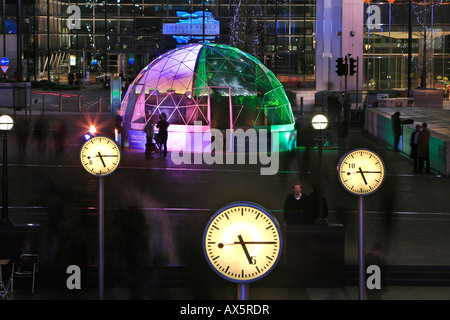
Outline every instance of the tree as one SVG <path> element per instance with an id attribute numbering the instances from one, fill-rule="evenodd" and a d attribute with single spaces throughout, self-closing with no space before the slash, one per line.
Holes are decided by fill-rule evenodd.
<path id="1" fill-rule="evenodd" d="M 262 20 L 263 12 L 260 0 L 229 0 L 229 11 L 230 21 L 228 26 L 229 30 L 228 45 L 238 48 L 245 52 L 247 52 L 257 57 L 261 56 L 264 51 L 263 37 L 266 27 L 265 23 Z"/>

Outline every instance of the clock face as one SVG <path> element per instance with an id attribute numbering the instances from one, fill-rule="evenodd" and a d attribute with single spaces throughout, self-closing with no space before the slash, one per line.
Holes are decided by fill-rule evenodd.
<path id="1" fill-rule="evenodd" d="M 90 139 L 84 143 L 81 149 L 80 156 L 81 162 L 86 171 L 91 174 L 99 177 L 109 175 L 117 169 L 121 159 L 120 149 L 114 140 L 106 137 L 97 136 Z"/>
<path id="2" fill-rule="evenodd" d="M 219 210 L 208 223 L 203 236 L 203 245 L 205 257 L 210 265 L 219 275 L 227 280 L 238 283 L 247 283 L 257 281 L 272 271 L 278 262 L 281 253 L 282 245 L 281 233 L 278 223 L 267 210 L 256 204 L 249 202 L 235 202 Z"/>
<path id="3" fill-rule="evenodd" d="M 351 151 L 342 157 L 338 165 L 338 173 L 339 179 L 343 187 L 352 194 L 363 196 L 374 193 L 383 183 L 385 176 L 385 167 L 381 158 L 375 153 L 367 149 L 358 149 Z"/>

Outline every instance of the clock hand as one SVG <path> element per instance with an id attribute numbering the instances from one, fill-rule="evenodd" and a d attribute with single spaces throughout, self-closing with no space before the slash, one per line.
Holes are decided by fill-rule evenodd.
<path id="1" fill-rule="evenodd" d="M 252 264 L 252 260 L 250 255 L 248 251 L 244 241 L 241 235 L 238 236 L 239 240 L 240 245 L 241 244 L 245 254 L 248 260 L 249 264 Z"/>
<path id="2" fill-rule="evenodd" d="M 364 173 L 383 173 L 380 171 L 362 171 Z M 362 172 L 361 171 L 357 171 L 355 172 L 347 172 L 347 175 L 356 174 L 354 173 L 358 174 Z"/>
<path id="3" fill-rule="evenodd" d="M 250 241 L 240 242 L 236 241 L 236 242 L 228 244 L 219 243 L 219 248 L 222 248 L 226 246 L 229 246 L 241 244 L 259 245 L 271 244 L 275 244 L 278 242 L 272 241 Z"/>
<path id="4" fill-rule="evenodd" d="M 109 157 L 119 157 L 116 155 L 99 155 L 101 156 L 97 155 L 94 157 L 104 157 L 102 158 Z"/>
<path id="5" fill-rule="evenodd" d="M 359 171 L 361 174 L 365 184 L 367 185 L 367 181 L 366 180 L 363 172 L 361 168 L 362 167 L 359 167 Z"/>
<path id="6" fill-rule="evenodd" d="M 104 167 L 106 167 L 106 165 L 100 152 L 98 152 L 98 156 L 99 156 Z"/>

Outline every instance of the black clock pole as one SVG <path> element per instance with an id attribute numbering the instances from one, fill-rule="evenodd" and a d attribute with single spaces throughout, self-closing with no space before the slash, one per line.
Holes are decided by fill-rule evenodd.
<path id="1" fill-rule="evenodd" d="M 104 282 L 104 273 L 103 275 L 104 269 L 104 242 L 103 244 L 104 236 L 104 208 L 104 192 L 103 177 L 99 177 L 99 267 L 98 271 L 99 281 L 99 300 L 103 300 Z"/>
<path id="2" fill-rule="evenodd" d="M 364 226 L 364 197 L 360 195 L 359 200 L 359 232 L 360 230 L 359 237 L 359 249 L 358 253 L 359 259 L 359 300 L 365 300 L 365 259 Z"/>

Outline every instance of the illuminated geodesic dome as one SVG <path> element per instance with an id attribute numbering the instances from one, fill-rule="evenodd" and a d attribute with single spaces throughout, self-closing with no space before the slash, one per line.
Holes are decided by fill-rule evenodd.
<path id="1" fill-rule="evenodd" d="M 201 123 L 205 128 L 225 129 L 248 128 L 269 128 L 273 130 L 294 131 L 294 118 L 290 104 L 283 87 L 274 74 L 254 57 L 238 49 L 222 44 L 201 44 L 195 43 L 176 48 L 162 55 L 153 61 L 140 72 L 128 89 L 123 99 L 120 112 L 123 117 L 124 126 L 132 130 L 143 130 L 148 121 L 157 122 L 161 113 L 165 113 L 170 124 L 169 130 L 190 132 L 192 125 Z"/>

